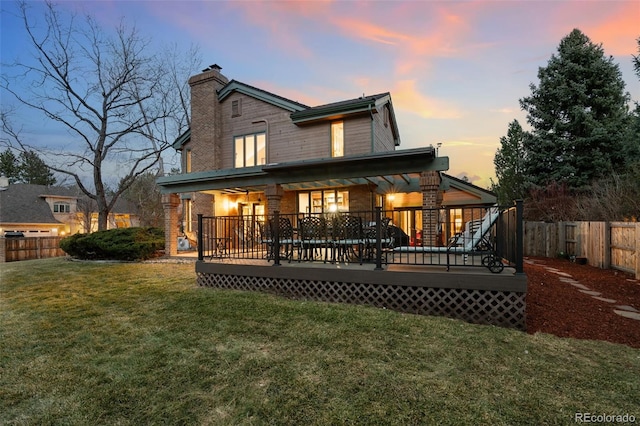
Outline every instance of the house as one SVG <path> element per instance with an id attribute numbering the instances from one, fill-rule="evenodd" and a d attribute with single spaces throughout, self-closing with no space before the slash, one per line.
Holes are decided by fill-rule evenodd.
<path id="1" fill-rule="evenodd" d="M 318 106 L 308 106 L 242 82 L 226 79 L 216 64 L 191 78 L 191 128 L 176 139 L 173 147 L 182 154 L 182 173 L 158 178 L 165 215 L 165 255 L 177 255 L 179 243 L 197 241 L 198 257 L 195 267 L 199 286 L 267 292 L 307 300 L 366 304 L 413 313 L 450 316 L 476 322 L 524 328 L 526 285 L 521 256 L 521 203 L 509 209 L 495 208 L 495 194 L 447 174 L 450 159 L 440 156 L 432 146 L 401 150 L 401 137 L 390 93 L 367 95 Z M 477 266 L 489 269 L 490 273 L 449 272 L 449 266 Z M 448 248 L 451 236 L 466 242 L 456 250 Z M 354 233 L 344 232 L 346 223 L 356 223 Z M 503 260 L 515 270 L 503 274 Z M 391 229 L 403 231 L 399 240 Z M 308 229 L 320 231 L 308 238 Z M 420 267 L 447 267 L 436 270 Z M 388 232 L 380 232 L 384 223 Z"/>
<path id="2" fill-rule="evenodd" d="M 62 236 L 97 230 L 97 212 L 89 207 L 91 204 L 86 202 L 86 196 L 78 194 L 76 190 L 70 188 L 28 184 L 10 184 L 6 181 L 0 183 L 0 237 L 8 232 L 21 232 L 27 237 Z M 138 226 L 137 216 L 127 211 L 124 203 L 116 203 L 116 208 L 109 214 L 108 228 Z"/>
<path id="3" fill-rule="evenodd" d="M 162 192 L 165 214 L 166 254 L 176 254 L 178 238 L 182 234 L 189 236 L 195 232 L 197 214 L 221 216 L 270 215 L 274 213 L 320 214 L 338 211 L 372 211 L 376 205 L 385 210 L 408 209 L 397 224 L 414 238 L 419 238 L 431 245 L 439 244 L 436 213 L 430 209 L 441 206 L 474 205 L 483 206 L 496 204 L 495 194 L 443 173 L 449 168 L 449 157 L 439 157 L 433 147 L 400 150 L 401 139 L 390 93 L 382 93 L 311 107 L 224 76 L 219 65 L 212 65 L 201 73 L 190 78 L 191 96 L 191 128 L 175 141 L 174 148 L 182 153 L 182 174 L 162 177 L 157 180 Z"/>

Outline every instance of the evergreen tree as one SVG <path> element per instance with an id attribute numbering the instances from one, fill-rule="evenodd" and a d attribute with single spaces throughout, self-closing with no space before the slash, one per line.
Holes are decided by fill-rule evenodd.
<path id="1" fill-rule="evenodd" d="M 4 152 L 0 153 L 0 176 L 4 176 L 8 178 L 10 184 L 17 183 L 20 179 L 20 169 L 18 160 L 15 155 L 11 149 L 7 148 Z"/>
<path id="2" fill-rule="evenodd" d="M 635 102 L 635 108 L 630 117 L 631 122 L 629 128 L 628 144 L 625 154 L 628 159 L 628 165 L 627 170 L 634 174 L 640 167 L 640 103 Z M 640 82 L 640 38 L 637 39 L 638 51 L 638 55 L 632 55 L 632 61 L 636 75 Z"/>
<path id="3" fill-rule="evenodd" d="M 543 187 L 552 182 L 565 183 L 571 188 L 581 188 L 587 186 L 596 178 L 607 175 L 612 171 L 625 166 L 626 139 L 629 117 L 627 104 L 629 99 L 618 65 L 614 63 L 612 57 L 606 58 L 602 47 L 591 42 L 589 38 L 578 29 L 574 29 L 568 36 L 561 40 L 557 54 L 552 55 L 546 67 L 541 67 L 538 72 L 539 85 L 530 84 L 531 95 L 520 100 L 521 107 L 528 113 L 527 119 L 533 130 L 531 136 L 524 139 L 526 180 L 536 187 Z"/>
<path id="4" fill-rule="evenodd" d="M 499 183 L 492 188 L 497 195 L 499 204 L 507 204 L 513 202 L 514 200 L 524 198 L 526 193 L 525 189 L 524 172 L 524 141 L 526 134 L 517 120 L 513 120 L 509 125 L 507 135 L 500 138 L 501 148 L 498 149 L 494 158 L 495 172 Z"/>
<path id="5" fill-rule="evenodd" d="M 20 152 L 20 157 L 19 174 L 21 182 L 30 184 L 45 185 L 47 186 L 56 184 L 56 180 L 53 174 L 49 168 L 39 156 L 33 151 Z"/>

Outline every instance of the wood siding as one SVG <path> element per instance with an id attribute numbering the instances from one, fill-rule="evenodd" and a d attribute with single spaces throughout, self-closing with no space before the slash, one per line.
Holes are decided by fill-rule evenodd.
<path id="1" fill-rule="evenodd" d="M 344 152 L 345 156 L 351 156 L 372 153 L 372 145 L 371 141 L 372 135 L 372 124 L 370 114 L 365 116 L 356 117 L 343 120 L 344 122 Z"/>
<path id="2" fill-rule="evenodd" d="M 477 202 L 480 203 L 481 201 L 480 197 L 465 191 L 460 190 L 455 188 L 450 188 L 444 192 L 443 197 L 443 205 L 458 204 L 472 204 Z"/>
<path id="3" fill-rule="evenodd" d="M 198 134 L 194 128 L 191 142 L 183 147 L 192 149 L 192 172 L 212 170 L 218 167 L 224 169 L 234 167 L 234 137 L 266 131 L 266 124 L 259 120 L 267 120 L 269 129 L 267 137 L 267 163 L 278 163 L 302 160 L 326 158 L 331 157 L 330 132 L 331 122 L 327 121 L 299 126 L 292 123 L 290 116 L 291 112 L 255 98 L 239 93 L 232 93 L 218 106 L 222 123 L 220 133 L 221 139 L 218 143 L 213 142 L 211 135 Z M 374 114 L 373 124 L 369 113 L 344 119 L 344 127 L 345 155 L 347 156 L 395 150 L 390 126 L 384 126 L 382 114 Z M 241 115 L 233 116 L 233 101 L 239 101 L 241 105 Z M 203 127 L 207 132 L 212 132 L 211 128 Z M 372 142 L 372 128 L 374 137 Z"/>
<path id="4" fill-rule="evenodd" d="M 385 107 L 377 113 L 373 115 L 374 138 L 373 143 L 373 152 L 379 152 L 393 151 L 396 149 L 391 124 L 390 122 L 385 126 Z"/>

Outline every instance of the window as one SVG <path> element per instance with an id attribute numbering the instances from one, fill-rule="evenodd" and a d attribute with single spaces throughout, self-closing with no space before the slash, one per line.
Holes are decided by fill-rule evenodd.
<path id="1" fill-rule="evenodd" d="M 339 121 L 331 124 L 331 157 L 340 157 L 344 156 L 344 125 L 343 121 Z"/>
<path id="2" fill-rule="evenodd" d="M 339 212 L 345 212 L 349 211 L 349 191 L 329 190 L 321 190 L 323 191 L 300 192 L 298 195 L 298 210 L 300 213 L 311 214 L 315 214 Z"/>
<path id="3" fill-rule="evenodd" d="M 67 203 L 58 202 L 54 203 L 53 208 L 54 213 L 70 213 L 70 205 Z"/>
<path id="4" fill-rule="evenodd" d="M 266 162 L 266 133 L 262 132 L 262 133 L 234 137 L 235 159 L 235 168 L 250 167 L 260 165 L 264 165 Z"/>
<path id="5" fill-rule="evenodd" d="M 192 156 L 192 152 L 191 149 L 187 149 L 184 153 L 184 173 L 191 173 Z"/>
<path id="6" fill-rule="evenodd" d="M 242 108 L 241 99 L 236 100 L 232 101 L 232 117 L 242 116 Z"/>
<path id="7" fill-rule="evenodd" d="M 184 209 L 183 216 L 183 232 L 192 232 L 192 199 L 184 199 L 183 208 Z"/>

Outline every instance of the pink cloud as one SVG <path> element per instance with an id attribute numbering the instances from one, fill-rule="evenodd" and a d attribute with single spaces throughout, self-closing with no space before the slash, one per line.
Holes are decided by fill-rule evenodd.
<path id="1" fill-rule="evenodd" d="M 415 80 L 400 80 L 394 84 L 391 91 L 395 108 L 398 110 L 403 110 L 420 116 L 424 118 L 441 119 L 449 119 L 460 118 L 463 114 L 461 110 L 451 105 L 446 101 L 435 98 L 424 96 L 418 89 Z"/>
<path id="2" fill-rule="evenodd" d="M 606 55 L 629 55 L 637 53 L 637 44 L 636 40 L 640 34 L 640 2 L 634 1 L 563 2 L 553 11 L 552 18 L 549 23 L 550 33 L 557 37 L 557 45 L 562 37 L 570 33 L 574 28 L 578 28 L 590 38 L 596 44 L 602 43 Z"/>
<path id="3" fill-rule="evenodd" d="M 596 43 L 602 43 L 606 53 L 613 55 L 626 55 L 637 54 L 637 39 L 640 35 L 640 2 L 634 1 L 612 5 L 610 13 L 607 20 L 585 28 L 584 32 Z"/>
<path id="4" fill-rule="evenodd" d="M 332 23 L 349 36 L 389 45 L 397 45 L 404 42 L 408 42 L 412 39 L 409 35 L 380 26 L 372 23 L 359 17 L 355 18 L 338 18 L 333 20 Z"/>

